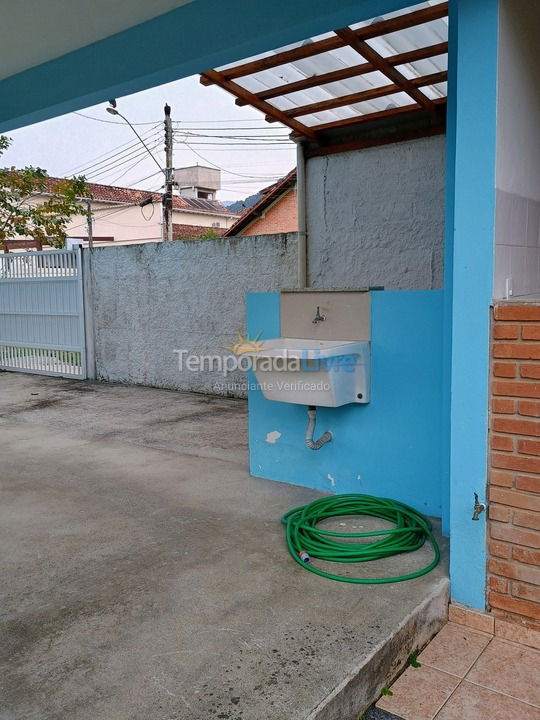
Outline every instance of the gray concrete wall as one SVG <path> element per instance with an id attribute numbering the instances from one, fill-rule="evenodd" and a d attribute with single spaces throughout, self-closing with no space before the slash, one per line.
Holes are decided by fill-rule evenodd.
<path id="1" fill-rule="evenodd" d="M 227 395 L 228 390 L 218 386 L 224 381 L 217 371 L 197 372 L 179 371 L 177 349 L 185 349 L 194 354 L 206 355 L 226 352 L 219 347 L 232 341 L 245 326 L 245 294 L 249 291 L 270 291 L 294 286 L 296 282 L 296 234 L 227 238 L 94 249 L 91 290 L 97 379 Z M 228 375 L 227 383 L 244 383 L 246 374 Z M 245 395 L 240 387 L 236 395 Z"/>
<path id="2" fill-rule="evenodd" d="M 308 257 L 310 282 L 313 287 L 357 287 L 382 284 L 386 289 L 433 289 L 442 287 L 444 227 L 445 136 L 435 136 L 407 142 L 309 159 L 307 163 L 307 203 L 309 250 Z"/>
<path id="3" fill-rule="evenodd" d="M 244 396 L 245 373 L 229 374 L 226 383 L 217 371 L 179 371 L 176 349 L 199 355 L 219 354 L 245 327 L 245 294 L 249 291 L 274 291 L 296 286 L 296 234 L 214 239 L 100 248 L 94 251 L 91 289 L 95 334 L 96 375 L 99 379 L 193 391 Z M 311 159 L 307 167 L 309 252 L 308 257 L 310 282 L 314 288 L 381 286 L 390 289 L 430 289 L 442 286 L 444 206 L 444 137 L 433 137 L 410 142 Z"/>

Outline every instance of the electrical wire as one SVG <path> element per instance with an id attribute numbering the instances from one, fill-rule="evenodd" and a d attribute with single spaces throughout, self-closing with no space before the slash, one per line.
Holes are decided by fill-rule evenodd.
<path id="1" fill-rule="evenodd" d="M 127 163 L 130 163 L 139 158 L 145 158 L 147 155 L 147 148 L 141 149 L 139 145 L 137 151 L 131 153 L 120 161 L 113 161 L 87 174 L 87 178 L 92 178 L 113 173 Z M 151 146 L 154 151 L 159 146 L 159 141 L 155 141 Z"/>
<path id="2" fill-rule="evenodd" d="M 104 118 L 99 118 L 87 115 L 78 111 L 74 111 L 73 114 L 77 115 L 84 118 L 98 122 L 110 124 L 124 125 L 123 122 L 108 120 Z M 131 123 L 138 126 L 151 125 L 156 125 L 156 120 L 151 122 L 143 122 Z"/>
<path id="3" fill-rule="evenodd" d="M 126 175 L 139 165 L 146 159 L 146 155 L 145 155 L 139 159 L 122 172 L 122 173 L 111 180 L 110 179 L 107 184 L 114 185 Z"/>
<path id="4" fill-rule="evenodd" d="M 262 176 L 251 175 L 229 171 L 222 167 L 214 163 L 207 158 L 202 155 L 196 150 L 185 140 L 184 145 L 189 149 L 196 155 L 205 162 L 222 171 L 235 176 L 257 179 L 258 178 L 263 179 L 267 179 L 271 176 Z"/>
<path id="5" fill-rule="evenodd" d="M 96 216 L 93 214 L 97 211 L 92 212 L 93 220 L 100 221 L 115 214 L 123 212 L 132 208 L 138 205 L 138 203 L 130 203 L 105 214 L 105 215 Z M 69 232 L 73 230 L 87 225 L 87 220 L 79 224 L 68 228 Z"/>
<path id="6" fill-rule="evenodd" d="M 127 164 L 130 164 L 136 161 L 140 158 L 147 158 L 147 152 L 139 147 L 137 151 L 133 153 L 121 160 L 116 162 L 114 161 L 87 174 L 86 178 L 92 182 L 99 176 L 114 174 L 121 169 Z"/>
<path id="7" fill-rule="evenodd" d="M 347 494 L 321 498 L 309 504 L 291 509 L 282 516 L 281 520 L 285 527 L 287 547 L 294 561 L 311 572 L 329 579 L 356 584 L 383 584 L 405 581 L 425 575 L 438 565 L 440 558 L 440 551 L 429 519 L 411 507 L 398 501 L 361 494 Z M 360 563 L 377 560 L 404 553 L 410 553 L 421 548 L 427 540 L 434 550 L 434 558 L 429 564 L 419 570 L 392 577 L 356 577 L 334 574 L 311 564 L 311 558 L 340 563 Z M 321 522 L 329 518 L 349 515 L 364 515 L 380 518 L 394 524 L 393 528 L 354 533 L 334 532 L 318 527 Z M 371 538 L 376 538 L 371 542 L 351 542 L 356 538 Z"/>
<path id="8" fill-rule="evenodd" d="M 139 143 L 130 138 L 130 140 L 112 148 L 90 159 L 84 163 L 78 165 L 68 170 L 63 173 L 64 176 L 70 175 L 76 173 L 83 173 L 97 165 L 107 161 L 132 149 L 138 147 Z M 150 140 L 156 133 L 156 126 L 142 134 L 145 139 Z"/>

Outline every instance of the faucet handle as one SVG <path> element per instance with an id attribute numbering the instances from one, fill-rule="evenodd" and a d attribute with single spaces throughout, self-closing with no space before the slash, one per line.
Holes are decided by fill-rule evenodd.
<path id="1" fill-rule="evenodd" d="M 326 320 L 326 316 L 320 314 L 320 306 L 317 306 L 316 314 L 314 319 L 312 321 L 313 324 L 318 324 L 318 323 Z"/>
<path id="2" fill-rule="evenodd" d="M 479 515 L 487 509 L 487 504 L 479 502 L 478 494 L 474 491 L 474 504 L 472 520 L 477 522 L 479 519 Z"/>

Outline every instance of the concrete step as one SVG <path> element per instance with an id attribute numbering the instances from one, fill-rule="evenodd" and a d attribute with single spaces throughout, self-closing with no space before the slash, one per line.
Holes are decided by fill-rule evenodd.
<path id="1" fill-rule="evenodd" d="M 379 642 L 342 681 L 309 715 L 306 720 L 358 720 L 360 708 L 364 708 L 364 713 L 377 700 L 381 693 L 382 688 L 390 684 L 406 665 L 410 655 L 423 648 L 447 621 L 449 596 L 449 582 L 447 578 L 441 578 L 437 583 L 431 586 L 428 596 L 407 615 L 398 626 L 389 629 L 388 635 Z M 371 720 L 394 720 L 395 715 L 383 714 L 368 716 Z M 380 713 L 380 710 L 374 709 L 368 712 Z"/>

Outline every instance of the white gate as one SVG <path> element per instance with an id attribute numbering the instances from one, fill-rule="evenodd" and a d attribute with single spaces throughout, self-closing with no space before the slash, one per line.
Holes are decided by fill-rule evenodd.
<path id="1" fill-rule="evenodd" d="M 81 256 L 80 247 L 71 250 L 13 253 L 0 254 L 0 369 L 85 379 L 86 373 L 85 338 Z"/>

